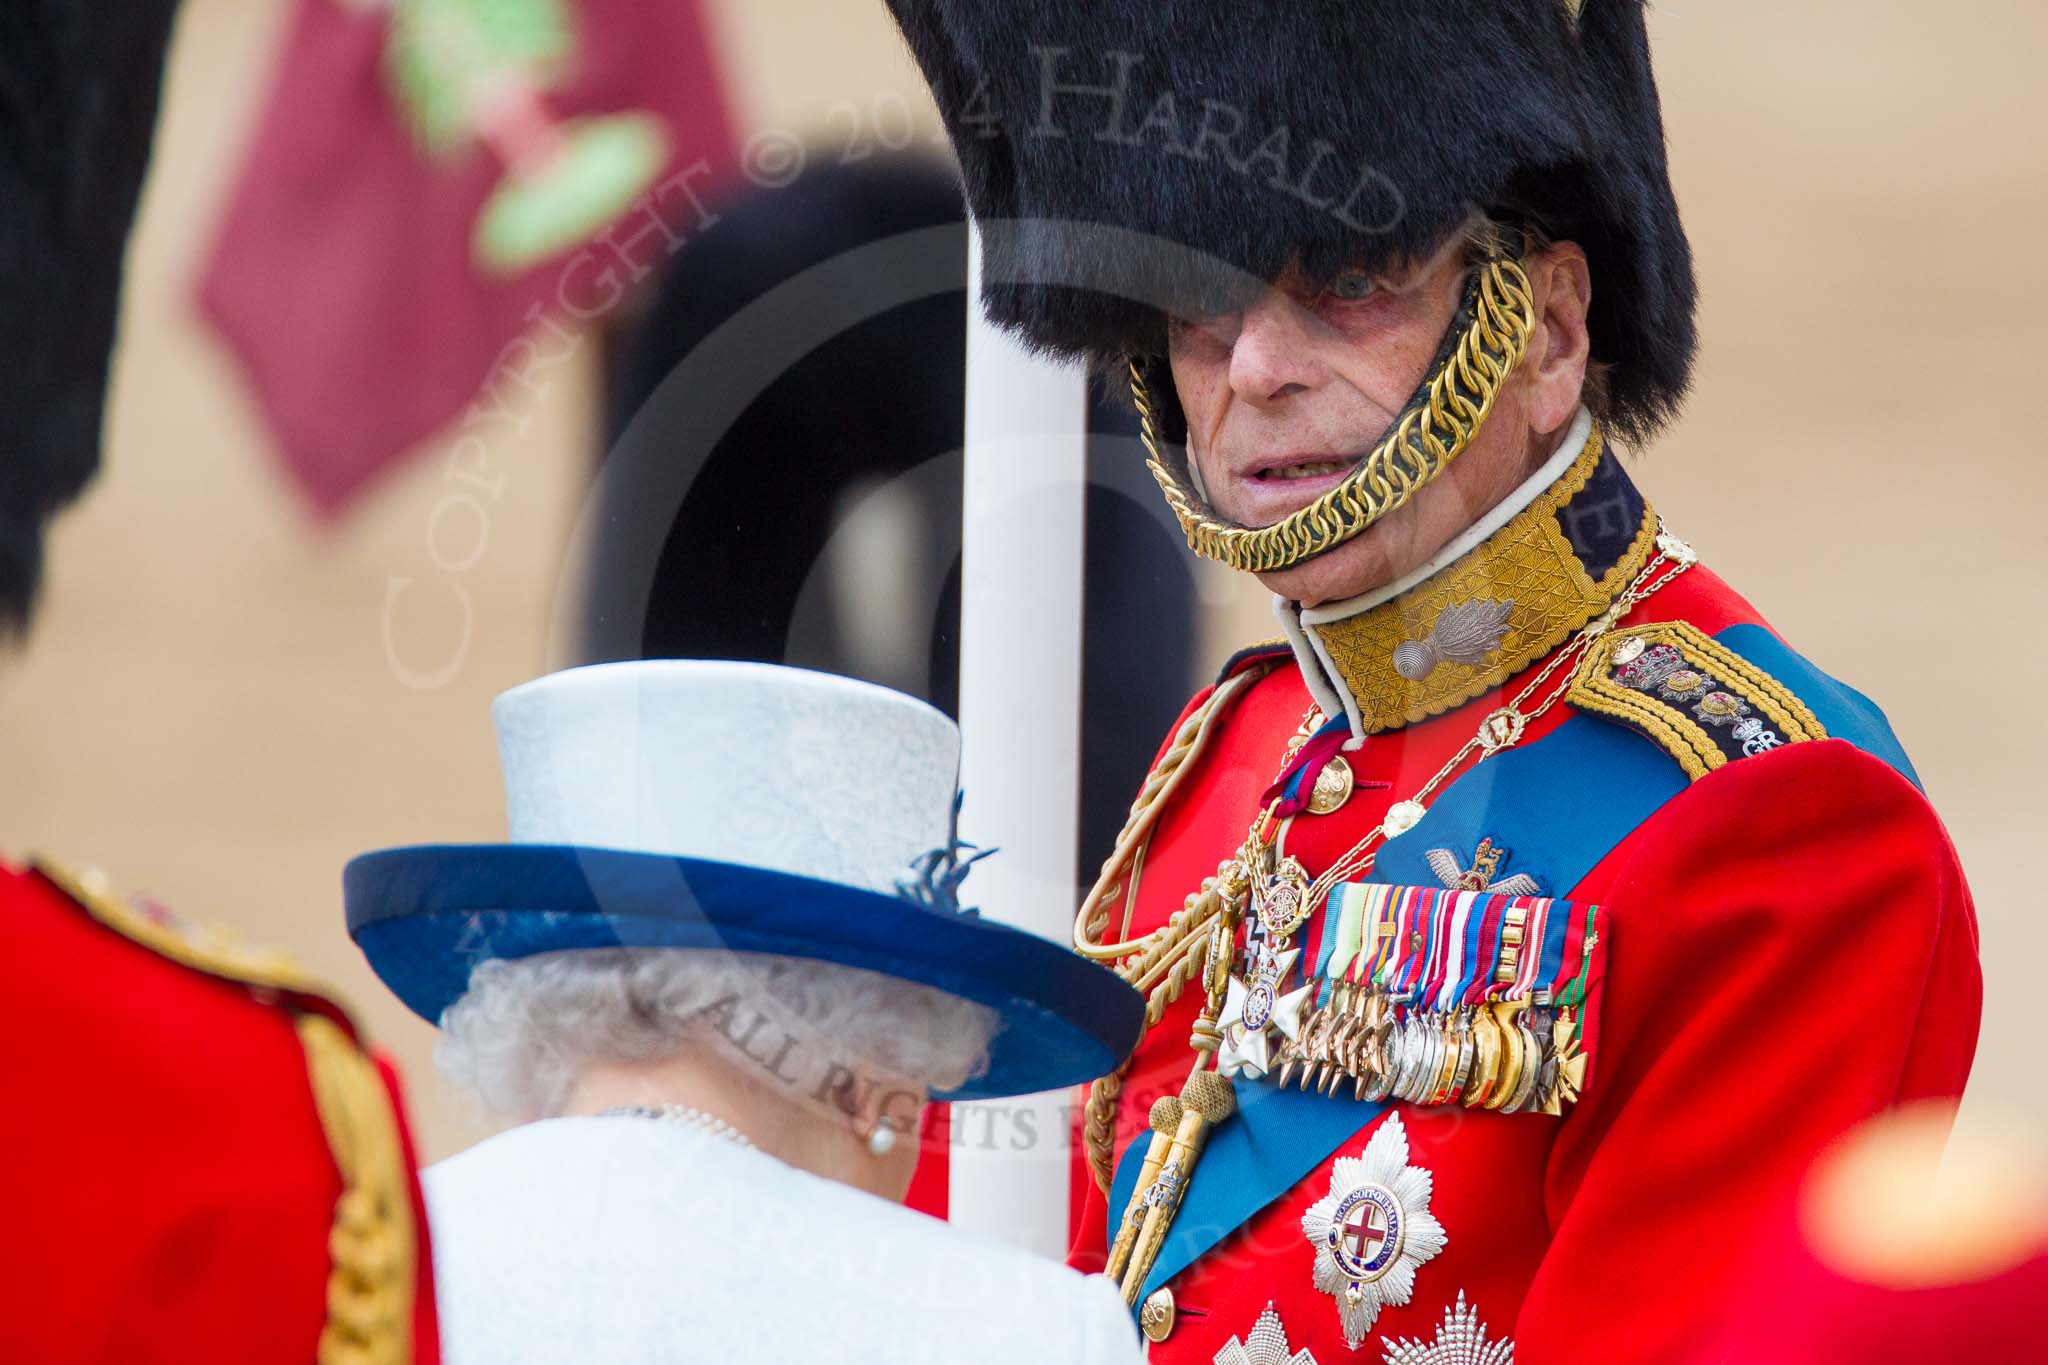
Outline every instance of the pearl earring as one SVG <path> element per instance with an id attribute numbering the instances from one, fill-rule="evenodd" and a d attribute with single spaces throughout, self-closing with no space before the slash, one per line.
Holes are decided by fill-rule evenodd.
<path id="1" fill-rule="evenodd" d="M 871 1155 L 878 1158 L 886 1156 L 894 1149 L 897 1139 L 896 1129 L 892 1121 L 886 1118 L 878 1118 L 867 1137 L 867 1146 Z"/>

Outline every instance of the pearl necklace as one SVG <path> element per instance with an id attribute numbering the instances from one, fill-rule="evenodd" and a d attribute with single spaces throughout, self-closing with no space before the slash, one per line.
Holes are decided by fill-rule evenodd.
<path id="1" fill-rule="evenodd" d="M 757 1150 L 755 1143 L 727 1121 L 717 1116 L 689 1106 L 678 1104 L 616 1106 L 601 1111 L 597 1117 L 634 1117 L 654 1119 L 701 1131 L 728 1141 L 748 1150 Z"/>

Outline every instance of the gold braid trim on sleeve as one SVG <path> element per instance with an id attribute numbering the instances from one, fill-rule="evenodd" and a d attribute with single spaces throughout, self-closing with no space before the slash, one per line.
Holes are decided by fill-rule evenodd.
<path id="1" fill-rule="evenodd" d="M 327 1319 L 318 1346 L 318 1365 L 410 1365 L 418 1248 L 413 1219 L 410 1175 L 391 1098 L 373 1061 L 331 1018 L 309 1011 L 296 1019 L 316 1105 L 343 1183 L 330 1236 L 331 1266 L 327 1298 Z"/>

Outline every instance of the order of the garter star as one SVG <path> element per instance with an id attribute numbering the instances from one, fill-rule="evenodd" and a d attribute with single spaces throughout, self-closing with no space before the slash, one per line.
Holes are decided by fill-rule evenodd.
<path id="1" fill-rule="evenodd" d="M 1363 1343 L 1383 1305 L 1404 1305 L 1412 1297 L 1417 1269 L 1440 1253 L 1448 1242 L 1445 1230 L 1429 1209 L 1433 1180 L 1429 1170 L 1409 1164 L 1409 1145 L 1399 1112 L 1394 1112 L 1376 1129 L 1360 1157 L 1341 1157 L 1333 1164 L 1330 1192 L 1304 1212 L 1301 1229 L 1315 1250 L 1314 1287 L 1335 1299 L 1347 1343 L 1355 1349 Z"/>

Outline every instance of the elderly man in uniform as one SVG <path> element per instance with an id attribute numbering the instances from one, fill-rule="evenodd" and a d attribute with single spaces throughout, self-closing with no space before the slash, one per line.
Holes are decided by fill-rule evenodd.
<path id="1" fill-rule="evenodd" d="M 1194 7 L 891 0 L 947 122 L 984 240 L 987 309 L 1045 354 L 1083 360 L 1134 397 L 1154 471 L 1192 546 L 1270 588 L 1284 638 L 1236 656 L 1169 735 L 1077 925 L 1078 944 L 1150 994 L 1152 1027 L 1131 1066 L 1095 1084 L 1083 1126 L 1092 1200 L 1075 1259 L 1115 1277 L 1162 1362 L 1322 1361 L 1684 1361 L 1739 1314 L 1749 1251 L 1813 1154 L 1853 1123 L 1904 1101 L 1959 1095 L 1974 1048 L 1981 999 L 1974 916 L 1954 851 L 1881 713 L 1790 647 L 1665 524 L 1617 459 L 1617 441 L 1640 448 L 1679 406 L 1694 350 L 1691 260 L 1672 194 L 1640 0 Z"/>

